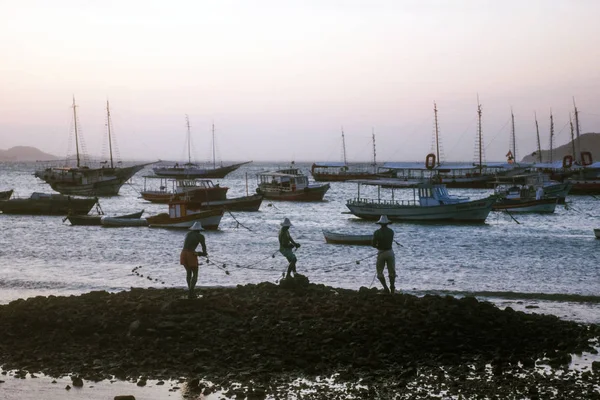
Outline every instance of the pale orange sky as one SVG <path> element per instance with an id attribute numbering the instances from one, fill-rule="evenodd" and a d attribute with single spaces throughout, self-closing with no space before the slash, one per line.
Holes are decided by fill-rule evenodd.
<path id="1" fill-rule="evenodd" d="M 61 157 L 74 150 L 69 144 L 72 95 L 76 97 L 81 130 L 89 153 L 99 154 L 105 139 L 105 101 L 109 98 L 117 142 L 123 159 L 183 159 L 185 155 L 185 114 L 189 115 L 194 146 L 193 158 L 198 161 L 210 159 L 210 126 L 215 122 L 219 160 L 339 161 L 341 157 L 340 128 L 344 127 L 349 162 L 371 159 L 370 134 L 375 129 L 378 161 L 423 161 L 431 148 L 433 125 L 432 101 L 438 104 L 440 130 L 445 157 L 449 162 L 474 160 L 477 94 L 483 106 L 483 132 L 487 160 L 504 160 L 510 140 L 510 108 L 515 112 L 518 159 L 536 149 L 534 111 L 538 117 L 543 148 L 549 148 L 549 110 L 555 115 L 556 147 L 569 141 L 568 119 L 574 97 L 580 110 L 582 132 L 600 132 L 600 24 L 600 2 L 594 0 L 318 1 L 118 1 L 87 2 L 79 0 L 19 1 L 0 0 L 0 149 L 29 144 Z"/>

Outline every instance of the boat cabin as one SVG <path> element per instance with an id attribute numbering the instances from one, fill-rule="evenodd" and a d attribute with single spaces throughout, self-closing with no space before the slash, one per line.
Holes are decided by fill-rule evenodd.
<path id="1" fill-rule="evenodd" d="M 258 185 L 261 190 L 266 192 L 269 191 L 296 191 L 303 190 L 309 186 L 309 182 L 308 177 L 304 175 L 296 168 L 289 168 L 272 172 L 262 173 L 258 174 Z"/>

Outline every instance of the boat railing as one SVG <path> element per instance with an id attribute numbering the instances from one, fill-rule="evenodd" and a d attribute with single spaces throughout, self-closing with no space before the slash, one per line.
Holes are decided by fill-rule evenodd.
<path id="1" fill-rule="evenodd" d="M 418 205 L 418 201 L 412 200 L 398 200 L 376 199 L 359 198 L 355 198 L 348 201 L 349 204 L 360 205 L 379 205 L 402 206 L 411 206 Z"/>

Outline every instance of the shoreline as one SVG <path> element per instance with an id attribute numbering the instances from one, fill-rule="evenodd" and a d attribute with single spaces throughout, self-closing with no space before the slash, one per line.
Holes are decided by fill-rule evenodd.
<path id="1" fill-rule="evenodd" d="M 186 291 L 179 289 L 134 289 L 119 293 L 96 292 L 66 297 L 49 296 L 18 300 L 0 306 L 0 364 L 21 374 L 42 372 L 55 377 L 76 374 L 86 382 L 113 380 L 171 380 L 185 377 L 190 387 L 201 378 L 213 382 L 212 391 L 221 390 L 231 395 L 237 381 L 248 395 L 265 396 L 298 389 L 292 384 L 299 376 L 313 381 L 324 376 L 335 376 L 338 383 L 349 385 L 350 393 L 363 396 L 374 390 L 386 387 L 399 393 L 408 393 L 412 385 L 423 385 L 441 372 L 448 378 L 436 380 L 433 390 L 454 390 L 457 385 L 465 393 L 493 393 L 494 388 L 485 383 L 489 377 L 554 386 L 560 381 L 564 391 L 584 386 L 593 392 L 600 376 L 600 361 L 594 371 L 574 371 L 568 380 L 540 375 L 537 369 L 563 370 L 572 360 L 572 354 L 594 353 L 600 336 L 600 327 L 563 320 L 555 316 L 524 313 L 508 306 L 504 311 L 492 304 L 472 297 L 393 295 L 383 295 L 375 289 L 362 288 L 356 291 L 312 284 L 300 277 L 277 285 L 269 283 L 223 288 L 201 289 L 203 297 L 195 300 L 181 299 Z"/>

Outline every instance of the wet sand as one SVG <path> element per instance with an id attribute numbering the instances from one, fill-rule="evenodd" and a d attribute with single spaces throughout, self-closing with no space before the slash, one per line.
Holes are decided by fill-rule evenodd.
<path id="1" fill-rule="evenodd" d="M 573 354 L 595 354 L 600 328 L 550 316 L 499 308 L 471 297 L 386 295 L 374 289 L 347 290 L 312 284 L 301 278 L 276 285 L 269 283 L 202 290 L 203 298 L 184 300 L 185 291 L 178 289 L 134 289 L 121 293 L 93 292 L 79 296 L 59 297 L 37 297 L 0 306 L 0 365 L 26 380 L 7 375 L 0 389 L 21 393 L 20 400 L 34 387 L 54 398 L 64 395 L 64 379 L 55 384 L 39 384 L 30 374 L 43 373 L 52 377 L 74 376 L 83 380 L 83 387 L 70 389 L 67 398 L 86 391 L 85 398 L 105 398 L 119 394 L 134 394 L 126 388 L 141 390 L 139 398 L 195 398 L 221 390 L 219 397 L 277 398 L 292 393 L 303 393 L 303 398 L 326 399 L 353 395 L 359 398 L 427 398 L 436 394 L 446 396 L 493 396 L 502 394 L 509 398 L 555 398 L 557 393 L 566 398 L 600 398 L 600 362 L 569 370 Z M 182 392 L 168 392 L 173 382 L 182 383 Z M 300 376 L 315 384 L 318 390 L 300 381 Z M 322 381 L 323 376 L 335 376 L 335 381 Z M 160 387 L 153 385 L 158 379 L 166 383 Z"/>

